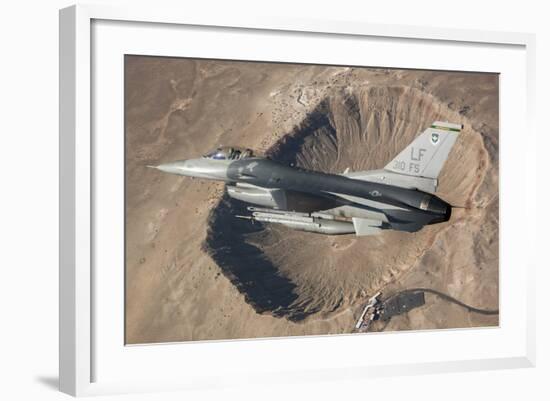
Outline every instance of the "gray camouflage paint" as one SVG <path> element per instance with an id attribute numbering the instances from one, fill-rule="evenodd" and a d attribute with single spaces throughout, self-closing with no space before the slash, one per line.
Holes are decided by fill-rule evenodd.
<path id="1" fill-rule="evenodd" d="M 279 223 L 297 229 L 328 234 L 354 232 L 358 235 L 371 235 L 383 229 L 391 229 L 412 232 L 417 231 L 425 225 L 446 222 L 451 218 L 452 206 L 434 194 L 437 187 L 437 178 L 462 127 L 458 124 L 435 122 L 401 152 L 382 170 L 346 173 L 340 175 L 307 170 L 296 167 L 287 166 L 266 158 L 251 157 L 235 160 L 218 160 L 206 157 L 151 166 L 164 172 L 206 179 L 226 181 L 229 196 L 256 205 L 265 206 L 278 213 L 274 215 L 268 210 L 256 211 L 250 216 L 238 216 L 254 220 Z M 312 216 L 317 212 L 325 213 L 325 218 Z"/>

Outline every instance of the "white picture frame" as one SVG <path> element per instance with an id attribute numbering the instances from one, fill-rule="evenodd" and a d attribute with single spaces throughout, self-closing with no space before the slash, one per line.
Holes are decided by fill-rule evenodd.
<path id="1" fill-rule="evenodd" d="M 242 367 L 247 379 L 260 382 L 274 379 L 291 382 L 298 376 L 301 380 L 321 380 L 351 377 L 358 380 L 363 377 L 535 366 L 534 314 L 534 271 L 536 262 L 532 251 L 536 211 L 524 194 L 537 183 L 529 171 L 535 171 L 534 92 L 534 34 L 491 32 L 391 25 L 375 25 L 364 22 L 307 20 L 260 17 L 251 14 L 238 19 L 215 15 L 188 15 L 182 10 L 166 10 L 153 7 L 135 8 L 114 8 L 107 6 L 79 5 L 60 10 L 60 390 L 73 395 L 84 395 L 174 389 L 191 389 L 240 384 L 230 374 L 228 365 L 208 374 L 209 367 L 191 369 L 185 377 L 166 375 L 161 379 L 137 365 L 166 360 L 166 370 L 173 366 L 168 360 L 178 345 L 162 345 L 143 347 L 126 347 L 120 342 L 120 350 L 107 354 L 109 338 L 102 333 L 119 330 L 111 326 L 121 315 L 104 318 L 94 303 L 94 290 L 105 282 L 94 273 L 93 268 L 102 257 L 95 254 L 94 235 L 98 236 L 95 208 L 97 153 L 106 150 L 117 152 L 116 143 L 94 143 L 92 126 L 96 126 L 92 82 L 94 68 L 102 68 L 94 57 L 105 43 L 106 34 L 114 46 L 125 41 L 122 34 L 112 33 L 133 29 L 131 37 L 139 36 L 139 31 L 153 27 L 139 46 L 155 46 L 155 38 L 171 33 L 166 30 L 190 27 L 227 34 L 245 32 L 248 36 L 261 32 L 266 40 L 281 40 L 279 34 L 309 40 L 338 38 L 342 41 L 383 40 L 387 44 L 402 41 L 413 44 L 437 46 L 442 52 L 495 49 L 508 49 L 511 62 L 509 77 L 520 90 L 517 100 L 509 98 L 510 91 L 501 91 L 501 114 L 519 106 L 513 116 L 501 115 L 501 189 L 503 242 L 500 253 L 504 268 L 501 272 L 501 326 L 497 329 L 473 330 L 450 330 L 443 333 L 425 332 L 367 336 L 329 336 L 294 339 L 227 341 L 186 345 L 187 365 L 198 362 L 198 355 L 223 355 L 225 360 L 254 358 L 253 354 L 273 357 L 271 369 L 259 363 L 252 371 Z M 395 341 L 397 351 L 411 342 L 444 346 L 449 341 L 473 343 L 481 339 L 494 346 L 481 347 L 462 357 L 446 349 L 439 358 L 422 359 L 412 353 L 405 358 L 373 357 L 373 361 L 353 363 L 338 356 L 341 352 L 352 357 L 354 349 L 368 342 L 382 346 Z M 276 356 L 289 349 L 304 354 L 295 370 L 285 370 L 285 360 Z M 117 369 L 123 364 L 134 366 L 125 377 L 110 372 L 102 378 L 101 368 L 107 360 Z M 458 64 L 442 59 L 438 65 L 426 58 L 416 68 L 461 69 Z M 148 53 L 179 56 L 167 44 L 157 50 L 149 47 Z M 325 355 L 324 362 L 315 359 L 314 355 L 322 349 Z M 521 271 L 506 270 L 506 263 L 514 264 Z M 513 229 L 520 225 L 524 226 L 519 238 Z M 389 60 L 381 66 L 397 63 L 405 67 L 402 61 Z M 522 133 L 520 138 L 513 136 L 511 128 Z M 113 309 L 119 310 L 118 298 L 114 298 Z M 257 54 L 252 58 L 263 60 L 268 56 Z M 113 291 L 122 291 L 113 280 Z M 523 191 L 513 190 L 519 182 Z M 509 258 L 502 258 L 502 252 L 509 252 Z M 357 63 L 350 55 L 349 65 Z M 511 216 L 517 206 L 521 211 Z M 479 60 L 480 71 L 486 71 Z M 514 159 L 507 152 L 514 151 Z M 457 352 L 464 352 L 458 344 Z M 99 38 L 94 42 L 94 31 Z M 102 328 L 98 335 L 98 323 Z"/>

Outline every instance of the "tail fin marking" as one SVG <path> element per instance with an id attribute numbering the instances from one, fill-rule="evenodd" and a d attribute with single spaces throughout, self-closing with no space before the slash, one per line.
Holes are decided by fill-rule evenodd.
<path id="1" fill-rule="evenodd" d="M 412 142 L 391 161 L 384 169 L 390 171 L 400 174 L 412 176 L 436 179 L 444 165 L 455 142 L 462 128 L 462 125 L 436 121 Z"/>

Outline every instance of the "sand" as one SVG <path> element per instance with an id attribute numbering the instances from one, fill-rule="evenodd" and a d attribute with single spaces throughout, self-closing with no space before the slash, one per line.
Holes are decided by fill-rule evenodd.
<path id="1" fill-rule="evenodd" d="M 498 75 L 486 74 L 257 63 L 127 56 L 125 65 L 126 83 L 126 343 L 135 343 L 351 333 L 366 299 L 378 291 L 388 295 L 405 288 L 428 287 L 445 292 L 472 306 L 498 310 Z M 233 217 L 244 205 L 226 197 L 223 183 L 173 176 L 149 169 L 145 165 L 196 157 L 221 144 L 251 147 L 280 161 L 330 173 L 381 168 L 434 120 L 451 121 L 465 126 L 440 176 L 438 196 L 463 209 L 455 209 L 449 222 L 427 227 L 416 233 L 386 231 L 377 237 L 331 236 L 299 232 L 274 225 L 255 225 Z M 426 305 L 393 319 L 387 324 L 378 323 L 371 328 L 384 331 L 489 326 L 498 325 L 498 316 L 478 315 L 427 293 Z"/>

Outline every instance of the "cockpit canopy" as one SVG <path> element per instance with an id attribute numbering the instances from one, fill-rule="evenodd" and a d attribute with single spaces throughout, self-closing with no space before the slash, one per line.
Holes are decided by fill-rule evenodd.
<path id="1" fill-rule="evenodd" d="M 254 157 L 254 153 L 251 149 L 245 148 L 236 147 L 228 146 L 223 146 L 209 152 L 203 156 L 205 158 L 219 160 L 236 160 Z"/>

